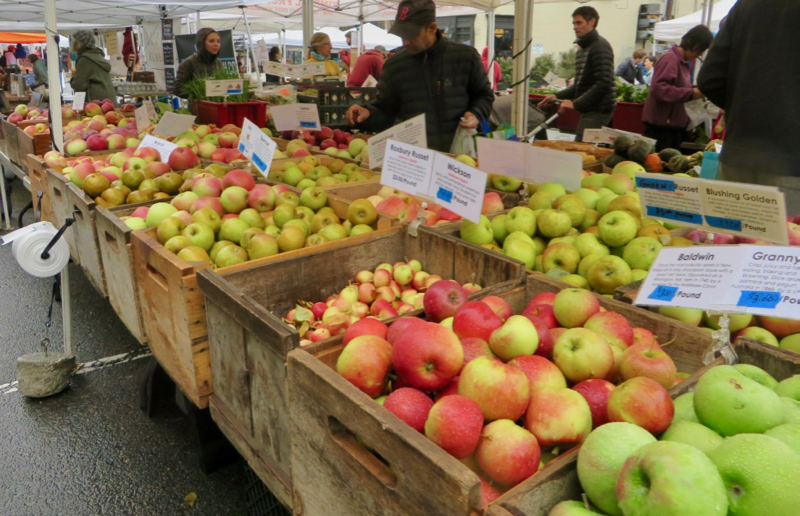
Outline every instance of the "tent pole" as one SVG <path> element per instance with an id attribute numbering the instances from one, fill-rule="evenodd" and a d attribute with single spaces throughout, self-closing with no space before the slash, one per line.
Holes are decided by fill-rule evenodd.
<path id="1" fill-rule="evenodd" d="M 198 31 L 201 25 L 201 13 L 198 9 L 198 11 L 196 11 L 196 32 Z"/>
<path id="2" fill-rule="evenodd" d="M 493 61 L 495 54 L 495 30 L 496 20 L 494 7 L 487 12 L 488 25 L 487 30 L 488 63 Z M 487 71 L 490 83 L 492 83 L 494 75 L 493 71 L 494 67 L 493 65 L 489 66 Z"/>
<path id="3" fill-rule="evenodd" d="M 520 1 L 515 3 L 514 34 L 514 45 L 513 50 L 515 54 L 519 54 L 514 60 L 513 81 L 515 85 L 513 89 L 512 114 L 512 125 L 516 130 L 518 135 L 526 135 L 528 112 L 528 98 L 529 80 L 528 75 L 531 67 L 530 60 L 531 52 L 527 42 L 531 37 L 533 9 L 533 1 Z"/>
<path id="4" fill-rule="evenodd" d="M 47 53 L 49 60 L 47 64 L 48 72 L 48 92 L 49 96 L 48 103 L 50 107 L 49 111 L 52 123 L 51 131 L 57 150 L 63 152 L 63 142 L 61 102 L 62 93 L 61 89 L 60 72 L 60 55 L 58 45 L 54 37 L 58 34 L 57 27 L 55 0 L 45 0 L 44 4 L 45 12 L 45 21 Z"/>
<path id="5" fill-rule="evenodd" d="M 314 19 L 313 14 L 314 4 L 313 0 L 302 0 L 303 39 L 303 62 L 310 46 L 310 40 L 314 31 Z"/>
<path id="6" fill-rule="evenodd" d="M 246 28 L 247 32 L 249 47 L 248 45 L 247 69 L 251 71 L 251 56 L 254 62 L 255 60 L 255 51 L 254 42 L 251 33 L 250 26 L 246 12 L 246 8 L 243 6 L 241 7 Z M 256 67 L 257 83 L 256 91 L 262 92 L 262 84 L 261 75 L 258 71 L 257 65 Z"/>
<path id="7" fill-rule="evenodd" d="M 712 18 L 713 10 L 713 0 L 709 1 L 706 26 L 710 29 L 711 27 Z"/>

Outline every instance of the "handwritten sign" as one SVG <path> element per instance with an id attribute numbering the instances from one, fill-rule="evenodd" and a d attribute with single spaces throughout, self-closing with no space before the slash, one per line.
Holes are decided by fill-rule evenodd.
<path id="1" fill-rule="evenodd" d="M 264 177 L 267 177 L 277 146 L 275 142 L 257 127 L 258 126 L 246 118 L 243 121 L 243 125 L 238 148 L 255 166 Z"/>
<path id="2" fill-rule="evenodd" d="M 172 151 L 176 149 L 177 145 L 161 138 L 157 138 L 151 135 L 146 135 L 140 144 L 140 147 L 150 147 L 156 149 L 159 153 L 161 157 L 161 161 L 165 163 L 169 161 L 169 157 Z"/>
<path id="3" fill-rule="evenodd" d="M 42 94 L 38 92 L 34 91 L 31 95 L 30 106 L 37 107 L 39 107 L 41 103 L 42 99 Z"/>
<path id="4" fill-rule="evenodd" d="M 156 111 L 155 107 L 152 102 L 148 99 L 143 101 L 143 105 L 147 111 L 149 121 L 154 121 L 158 119 L 158 115 Z"/>
<path id="5" fill-rule="evenodd" d="M 135 119 L 138 132 L 142 132 L 151 124 L 147 109 L 144 105 L 135 110 Z"/>
<path id="6" fill-rule="evenodd" d="M 425 113 L 394 126 L 389 129 L 371 137 L 368 144 L 369 154 L 369 161 L 370 167 L 375 168 L 383 165 L 386 144 L 389 139 L 422 147 L 427 147 L 426 124 Z"/>
<path id="7" fill-rule="evenodd" d="M 270 109 L 277 131 L 294 130 L 298 128 L 312 130 L 319 130 L 321 126 L 317 104 L 290 104 L 286 105 L 271 106 Z"/>
<path id="8" fill-rule="evenodd" d="M 556 182 L 561 184 L 568 190 L 575 190 L 580 188 L 581 176 L 583 166 L 581 157 L 577 154 L 532 146 L 521 142 L 483 138 L 477 138 L 477 146 L 480 169 L 489 174 L 502 175 L 516 177 L 533 183 L 550 182 Z"/>
<path id="9" fill-rule="evenodd" d="M 226 96 L 240 94 L 243 92 L 242 79 L 237 79 L 233 80 L 206 80 L 206 96 L 209 97 Z"/>
<path id="10" fill-rule="evenodd" d="M 487 177 L 485 173 L 449 157 L 431 150 L 389 139 L 386 144 L 381 182 L 386 185 L 438 204 L 473 222 L 479 222 Z"/>
<path id="11" fill-rule="evenodd" d="M 193 115 L 179 115 L 172 112 L 165 112 L 161 120 L 155 128 L 153 132 L 154 134 L 165 137 L 176 136 L 192 128 L 192 126 L 196 117 Z"/>
<path id="12" fill-rule="evenodd" d="M 628 136 L 636 140 L 644 140 L 655 146 L 657 142 L 654 139 L 643 136 L 639 134 L 606 127 L 603 127 L 599 129 L 586 129 L 584 132 L 583 142 L 589 143 L 613 145 L 615 139 L 622 135 Z"/>
<path id="13" fill-rule="evenodd" d="M 656 174 L 638 173 L 635 178 L 644 213 L 649 217 L 731 234 L 787 245 L 789 241 L 784 194 L 774 187 Z"/>
<path id="14" fill-rule="evenodd" d="M 73 110 L 78 111 L 83 111 L 85 103 L 86 92 L 75 92 L 73 98 Z"/>
<path id="15" fill-rule="evenodd" d="M 300 79 L 308 77 L 326 75 L 325 62 L 315 63 L 310 63 L 299 65 L 292 65 L 279 63 L 268 61 L 261 61 L 262 67 L 265 73 L 282 77 L 296 78 Z"/>

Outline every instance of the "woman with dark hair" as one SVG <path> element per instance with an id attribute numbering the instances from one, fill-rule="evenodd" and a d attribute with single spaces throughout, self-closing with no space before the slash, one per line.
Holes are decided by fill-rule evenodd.
<path id="1" fill-rule="evenodd" d="M 190 93 L 184 90 L 184 86 L 196 77 L 201 77 L 206 78 L 214 75 L 215 69 L 221 65 L 218 56 L 221 46 L 221 39 L 219 34 L 212 28 L 202 28 L 196 32 L 196 53 L 191 56 L 180 64 L 176 75 L 175 88 L 175 94 L 185 98 L 189 98 Z"/>
<path id="2" fill-rule="evenodd" d="M 117 103 L 116 91 L 110 77 L 111 65 L 105 58 L 102 50 L 95 45 L 94 33 L 89 30 L 80 30 L 75 32 L 71 39 L 72 43 L 72 49 L 77 55 L 74 74 L 70 82 L 73 91 L 86 93 L 85 102 L 101 101 L 108 98 L 116 107 Z"/>
<path id="3" fill-rule="evenodd" d="M 269 51 L 269 62 L 280 63 L 282 56 L 280 48 L 274 45 Z M 267 74 L 266 77 L 266 82 L 275 84 L 280 83 L 280 76 Z"/>
<path id="4" fill-rule="evenodd" d="M 689 119 L 684 106 L 686 102 L 703 98 L 703 94 L 691 82 L 690 69 L 693 61 L 704 53 L 711 45 L 714 36 L 706 26 L 698 25 L 684 35 L 679 45 L 674 46 L 660 58 L 652 78 L 649 93 L 645 103 L 642 117 L 645 127 L 644 135 L 657 140 L 656 151 L 666 148 L 679 148 L 684 138 Z"/>

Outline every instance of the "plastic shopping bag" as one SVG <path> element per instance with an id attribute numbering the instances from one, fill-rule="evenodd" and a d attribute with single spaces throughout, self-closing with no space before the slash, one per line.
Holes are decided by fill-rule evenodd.
<path id="1" fill-rule="evenodd" d="M 704 123 L 713 120 L 719 115 L 720 109 L 708 100 L 700 99 L 685 102 L 684 107 L 690 121 L 687 130 L 691 130 Z"/>
<path id="2" fill-rule="evenodd" d="M 477 158 L 477 153 L 474 139 L 477 134 L 477 129 L 470 129 L 459 126 L 456 132 L 450 151 L 451 154 L 459 155 L 464 154 L 474 158 Z"/>

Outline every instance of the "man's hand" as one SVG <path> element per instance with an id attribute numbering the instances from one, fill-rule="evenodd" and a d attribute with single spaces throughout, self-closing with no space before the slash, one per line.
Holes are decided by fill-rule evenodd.
<path id="1" fill-rule="evenodd" d="M 347 111 L 345 115 L 346 120 L 349 125 L 353 125 L 364 122 L 371 115 L 370 111 L 363 107 L 359 105 L 352 105 Z"/>
<path id="2" fill-rule="evenodd" d="M 692 95 L 693 100 L 695 100 L 705 98 L 705 97 L 701 91 L 697 88 L 693 88 L 693 97 Z"/>
<path id="3" fill-rule="evenodd" d="M 574 109 L 574 104 L 572 100 L 562 100 L 560 105 L 559 107 L 559 111 L 562 111 L 566 109 Z"/>
<path id="4" fill-rule="evenodd" d="M 460 121 L 460 126 L 465 128 L 472 129 L 477 128 L 478 124 L 478 119 L 473 113 L 469 112 L 465 112 Z"/>
<path id="5" fill-rule="evenodd" d="M 543 107 L 553 102 L 557 99 L 556 95 L 552 94 L 547 96 L 539 102 L 539 107 Z"/>

